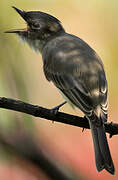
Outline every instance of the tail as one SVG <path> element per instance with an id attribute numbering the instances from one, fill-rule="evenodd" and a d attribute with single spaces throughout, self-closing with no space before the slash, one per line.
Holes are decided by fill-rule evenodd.
<path id="1" fill-rule="evenodd" d="M 97 116 L 93 116 L 97 119 L 92 120 L 90 116 L 89 118 L 89 122 L 92 134 L 93 142 L 94 146 L 94 150 L 95 156 L 96 167 L 98 171 L 99 172 L 103 170 L 104 169 L 105 169 L 110 173 L 113 175 L 114 174 L 115 174 L 114 164 L 113 163 L 110 152 L 108 144 L 106 135 L 104 125 L 102 122 L 102 120 L 100 121 Z M 101 122 L 98 126 L 97 122 Z"/>

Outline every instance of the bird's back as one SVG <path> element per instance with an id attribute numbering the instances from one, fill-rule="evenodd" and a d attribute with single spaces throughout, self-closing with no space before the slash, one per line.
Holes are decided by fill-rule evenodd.
<path id="1" fill-rule="evenodd" d="M 76 82 L 80 82 L 89 95 L 92 100 L 93 104 L 93 106 L 97 106 L 97 104 L 104 103 L 102 104 L 106 103 L 107 99 L 107 83 L 104 71 L 103 65 L 101 60 L 93 49 L 85 42 L 81 39 L 73 35 L 72 35 L 65 33 L 55 38 L 48 42 L 43 51 L 44 71 L 46 76 L 49 81 L 52 80 L 52 74 L 64 74 L 73 75 L 74 78 Z"/>

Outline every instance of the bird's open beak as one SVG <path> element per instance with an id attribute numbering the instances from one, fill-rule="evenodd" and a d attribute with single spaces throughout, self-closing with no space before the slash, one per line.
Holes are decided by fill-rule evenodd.
<path id="1" fill-rule="evenodd" d="M 13 8 L 19 13 L 22 18 L 26 21 L 26 20 L 25 16 L 26 12 L 19 9 L 13 6 L 11 7 Z M 27 28 L 23 29 L 11 30 L 5 31 L 5 33 L 17 33 L 27 31 Z"/>
<path id="2" fill-rule="evenodd" d="M 20 15 L 24 20 L 26 20 L 25 15 L 26 14 L 25 11 L 23 11 L 13 6 L 11 7 L 14 8 Z"/>

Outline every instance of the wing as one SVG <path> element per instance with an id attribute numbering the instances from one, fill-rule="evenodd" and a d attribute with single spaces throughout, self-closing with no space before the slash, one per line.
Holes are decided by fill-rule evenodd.
<path id="1" fill-rule="evenodd" d="M 48 80 L 50 80 L 54 83 L 57 88 L 61 90 L 64 95 L 72 102 L 72 104 L 79 108 L 81 111 L 88 115 L 90 115 L 93 108 L 93 106 L 90 95 L 86 87 L 85 88 L 80 79 L 81 78 L 74 78 L 74 76 L 66 73 L 58 73 L 50 72 L 46 70 L 44 70 L 46 77 L 48 77 Z"/>
<path id="2" fill-rule="evenodd" d="M 101 117 L 104 122 L 107 121 L 107 116 L 108 104 L 108 100 L 107 96 L 108 92 L 107 83 L 105 75 L 103 77 L 103 74 L 100 74 L 99 78 L 100 84 L 100 101 L 101 113 Z"/>
<path id="3" fill-rule="evenodd" d="M 84 41 L 76 37 L 68 35 L 63 35 L 65 36 L 56 39 L 48 44 L 43 51 L 43 59 L 44 65 L 43 67 L 45 75 L 48 81 L 52 81 L 55 85 L 56 87 L 60 89 L 67 98 L 77 107 L 81 110 L 87 115 L 90 115 L 92 111 L 94 111 L 98 105 L 99 105 L 101 109 L 105 110 L 107 102 L 107 85 L 104 70 L 102 63 L 100 59 L 96 54 L 94 50 L 87 45 Z"/>

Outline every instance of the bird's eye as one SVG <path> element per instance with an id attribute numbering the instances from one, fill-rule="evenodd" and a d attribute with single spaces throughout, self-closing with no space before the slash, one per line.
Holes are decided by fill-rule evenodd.
<path id="1" fill-rule="evenodd" d="M 40 29 L 40 27 L 39 23 L 36 23 L 32 22 L 34 23 L 30 22 L 28 24 L 31 29 Z"/>
<path id="2" fill-rule="evenodd" d="M 37 25 L 36 23 L 32 25 L 34 28 L 39 28 L 40 27 L 38 23 Z"/>

